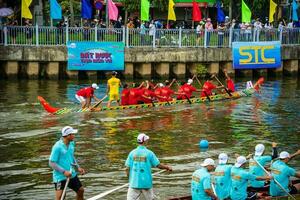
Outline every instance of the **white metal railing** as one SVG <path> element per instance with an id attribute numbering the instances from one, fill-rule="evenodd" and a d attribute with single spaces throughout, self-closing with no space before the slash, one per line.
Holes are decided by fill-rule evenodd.
<path id="1" fill-rule="evenodd" d="M 69 41 L 88 41 L 123 42 L 126 47 L 211 47 L 231 47 L 231 42 L 242 41 L 246 41 L 250 42 L 259 41 L 280 41 L 284 45 L 289 45 L 300 44 L 300 28 L 285 28 L 280 30 L 276 28 L 268 29 L 227 29 L 222 31 L 218 30 L 214 30 L 210 31 L 204 30 L 196 33 L 196 29 L 158 29 L 150 31 L 148 29 L 106 28 L 92 27 L 94 28 L 74 27 L 46 27 L 37 25 L 35 26 L 0 26 L 0 45 L 37 46 L 65 45 Z"/>

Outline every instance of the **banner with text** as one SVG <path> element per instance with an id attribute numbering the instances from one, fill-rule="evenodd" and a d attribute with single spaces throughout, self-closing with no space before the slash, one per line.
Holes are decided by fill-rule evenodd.
<path id="1" fill-rule="evenodd" d="M 121 42 L 68 42 L 67 46 L 68 50 L 68 70 L 124 70 L 124 44 Z"/>
<path id="2" fill-rule="evenodd" d="M 273 42 L 233 42 L 232 45 L 233 67 L 235 69 L 251 69 L 272 68 L 277 68 L 281 67 L 281 44 L 278 40 Z"/>

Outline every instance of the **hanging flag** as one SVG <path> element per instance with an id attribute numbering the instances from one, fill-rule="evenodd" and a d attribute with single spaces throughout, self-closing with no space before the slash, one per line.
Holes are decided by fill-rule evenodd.
<path id="1" fill-rule="evenodd" d="M 246 22 L 250 23 L 251 21 L 251 11 L 244 1 L 245 0 L 242 0 L 242 22 Z"/>
<path id="2" fill-rule="evenodd" d="M 112 0 L 108 0 L 107 2 L 108 4 L 108 8 L 109 20 L 112 20 L 117 21 L 118 17 L 118 9 L 114 2 Z"/>
<path id="3" fill-rule="evenodd" d="M 32 19 L 32 15 L 30 10 L 29 7 L 32 1 L 33 0 L 22 0 L 21 5 L 21 17 L 23 18 Z"/>
<path id="4" fill-rule="evenodd" d="M 269 21 L 270 23 L 274 21 L 274 15 L 276 11 L 277 4 L 274 2 L 272 1 L 274 0 L 270 0 L 270 4 L 269 15 Z"/>
<path id="5" fill-rule="evenodd" d="M 292 16 L 292 20 L 294 21 L 298 21 L 299 20 L 297 12 L 298 6 L 297 2 L 295 1 L 297 0 L 293 0 L 292 7 L 293 12 L 291 13 L 293 13 Z"/>
<path id="6" fill-rule="evenodd" d="M 81 0 L 81 17 L 85 19 L 91 19 L 92 17 L 92 5 L 90 0 Z"/>
<path id="7" fill-rule="evenodd" d="M 225 22 L 225 15 L 221 7 L 221 3 L 219 0 L 217 3 L 217 22 L 220 23 Z"/>
<path id="8" fill-rule="evenodd" d="M 57 1 L 58 0 L 50 0 L 50 18 L 53 19 L 62 19 L 62 11 L 61 7 Z"/>
<path id="9" fill-rule="evenodd" d="M 149 14 L 150 4 L 148 0 L 141 0 L 141 20 L 144 21 L 149 21 Z"/>
<path id="10" fill-rule="evenodd" d="M 176 21 L 176 17 L 174 9 L 175 4 L 173 0 L 169 0 L 168 13 L 168 20 L 171 20 Z"/>
<path id="11" fill-rule="evenodd" d="M 193 2 L 193 10 L 192 17 L 193 21 L 201 21 L 202 19 L 202 14 L 200 9 L 198 5 L 199 4 L 194 1 Z"/>

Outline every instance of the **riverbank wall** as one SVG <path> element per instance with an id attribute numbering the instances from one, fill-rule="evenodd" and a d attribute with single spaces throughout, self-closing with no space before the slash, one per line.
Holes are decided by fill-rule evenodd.
<path id="1" fill-rule="evenodd" d="M 282 46 L 281 51 L 282 62 L 280 68 L 274 69 L 238 70 L 232 68 L 232 48 L 138 48 L 125 48 L 125 70 L 119 72 L 122 78 L 127 79 L 136 79 L 141 78 L 145 79 L 154 78 L 183 78 L 188 77 L 192 74 L 196 73 L 197 66 L 201 65 L 205 67 L 208 73 L 213 74 L 221 72 L 225 68 L 229 74 L 238 77 L 250 77 L 263 75 L 267 76 L 298 75 L 300 64 L 300 45 L 295 45 L 291 46 Z M 64 46 L 0 46 L 0 79 L 96 79 L 107 78 L 106 72 L 102 71 L 71 71 L 67 70 L 67 48 Z"/>

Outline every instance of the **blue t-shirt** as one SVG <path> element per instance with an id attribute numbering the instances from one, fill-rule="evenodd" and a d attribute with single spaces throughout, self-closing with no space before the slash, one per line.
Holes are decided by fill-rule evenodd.
<path id="1" fill-rule="evenodd" d="M 221 200 L 226 198 L 229 197 L 230 193 L 231 183 L 231 171 L 232 165 L 221 164 L 217 166 L 214 173 L 215 176 L 216 190 L 217 197 Z"/>
<path id="2" fill-rule="evenodd" d="M 49 160 L 52 162 L 54 162 L 60 167 L 67 171 L 71 171 L 70 170 L 74 161 L 75 144 L 73 141 L 69 143 L 68 148 L 64 143 L 62 139 L 58 141 L 55 144 L 52 148 L 51 154 Z M 53 182 L 56 183 L 64 180 L 68 178 L 62 173 L 56 170 L 53 170 Z M 73 169 L 72 172 L 72 178 L 76 176 L 76 173 Z"/>
<path id="3" fill-rule="evenodd" d="M 153 167 L 157 167 L 160 163 L 158 159 L 154 153 L 150 150 L 149 150 L 144 146 L 140 145 L 135 149 L 130 152 L 126 161 L 125 165 L 130 168 L 129 177 L 129 186 L 130 188 L 141 189 L 149 189 L 153 187 L 152 182 L 152 177 L 151 168 Z"/>
<path id="4" fill-rule="evenodd" d="M 211 176 L 207 170 L 207 168 L 202 168 L 197 170 L 193 173 L 192 178 L 191 188 L 192 198 L 194 200 L 211 200 L 211 197 L 207 195 L 208 194 L 204 191 L 211 188 L 211 182 L 210 178 Z"/>
<path id="5" fill-rule="evenodd" d="M 272 159 L 272 157 L 270 156 L 254 156 L 254 159 L 256 160 L 250 159 L 249 164 L 249 172 L 254 175 L 257 176 L 265 176 L 265 172 L 264 171 L 255 161 L 255 160 L 261 164 L 263 166 L 265 166 L 268 161 L 269 163 Z M 264 187 L 265 183 L 265 181 L 252 180 L 254 181 L 250 181 L 250 185 L 255 188 L 259 188 Z"/>
<path id="6" fill-rule="evenodd" d="M 232 167 L 231 172 L 231 178 L 232 182 L 230 194 L 230 198 L 233 200 L 245 200 L 247 197 L 247 190 L 248 180 L 253 180 L 257 177 L 256 176 L 251 174 L 244 169 L 242 168 Z"/>
<path id="7" fill-rule="evenodd" d="M 288 187 L 289 181 L 290 176 L 295 176 L 296 172 L 295 169 L 294 169 L 290 167 L 285 163 L 280 160 L 276 160 L 271 166 L 271 173 L 274 179 L 276 179 L 286 191 L 290 191 Z M 275 183 L 273 179 L 271 180 L 270 189 L 270 195 L 273 196 L 283 196 L 287 194 Z"/>

